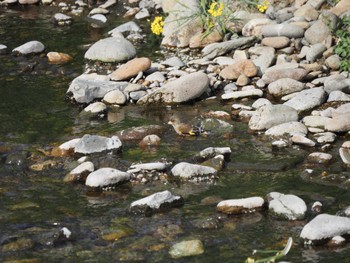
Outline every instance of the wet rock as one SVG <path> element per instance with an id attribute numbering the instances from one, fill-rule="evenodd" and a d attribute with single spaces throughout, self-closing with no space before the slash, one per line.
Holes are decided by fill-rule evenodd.
<path id="1" fill-rule="evenodd" d="M 168 223 L 164 225 L 160 225 L 157 229 L 154 234 L 157 238 L 160 238 L 166 240 L 172 240 L 177 236 L 184 233 L 184 231 L 181 226 L 182 225 L 172 223 Z"/>
<path id="2" fill-rule="evenodd" d="M 291 122 L 289 122 L 280 124 L 272 127 L 268 129 L 265 133 L 265 135 L 270 136 L 277 137 L 281 137 L 287 135 L 291 136 L 295 134 L 301 134 L 306 135 L 308 132 L 307 127 L 303 124 L 299 122 L 295 121 Z"/>
<path id="3" fill-rule="evenodd" d="M 268 90 L 270 94 L 274 96 L 279 97 L 303 90 L 305 88 L 305 84 L 299 81 L 289 78 L 284 78 L 276 80 L 268 85 Z"/>
<path id="4" fill-rule="evenodd" d="M 107 111 L 107 107 L 104 103 L 100 102 L 95 102 L 89 105 L 85 108 L 84 108 L 82 113 L 91 114 L 95 115 L 98 114 L 102 114 L 106 112 Z"/>
<path id="5" fill-rule="evenodd" d="M 174 176 L 176 177 L 180 177 L 180 178 L 192 181 L 200 181 L 204 180 L 206 181 L 210 180 L 216 176 L 217 172 L 214 168 L 200 165 L 187 163 L 186 162 L 182 162 L 177 164 L 173 167 L 171 171 Z"/>
<path id="6" fill-rule="evenodd" d="M 326 101 L 327 97 L 327 95 L 323 88 L 313 88 L 311 89 L 303 90 L 294 97 L 288 101 L 283 104 L 291 107 L 295 109 L 299 112 L 307 111 L 312 109 L 320 105 Z"/>
<path id="7" fill-rule="evenodd" d="M 219 119 L 211 118 L 207 118 L 203 120 L 202 119 L 199 126 L 204 130 L 204 134 L 207 133 L 213 134 L 217 134 L 223 136 L 229 136 L 232 134 L 233 130 L 233 125 L 225 121 Z"/>
<path id="8" fill-rule="evenodd" d="M 265 71 L 265 73 L 262 77 L 262 81 L 263 80 L 265 84 L 269 84 L 275 81 L 280 79 L 285 78 L 293 79 L 301 82 L 308 73 L 308 71 L 304 69 L 300 68 L 295 68 L 295 66 L 292 66 L 289 68 L 285 66 L 275 65 L 277 66 L 272 67 Z"/>
<path id="9" fill-rule="evenodd" d="M 305 136 L 301 134 L 294 134 L 291 139 L 291 141 L 295 144 L 311 147 L 313 147 L 317 144 L 316 143 Z"/>
<path id="10" fill-rule="evenodd" d="M 36 4 L 41 0 L 20 0 L 18 1 L 20 4 L 27 5 L 32 4 Z"/>
<path id="11" fill-rule="evenodd" d="M 74 154 L 74 150 L 76 145 L 80 140 L 80 138 L 76 138 L 66 142 L 57 147 L 52 149 L 51 155 L 59 157 L 60 156 L 67 156 L 72 155 Z"/>
<path id="12" fill-rule="evenodd" d="M 94 15 L 93 15 L 87 18 L 87 19 L 91 24 L 92 27 L 96 28 L 100 28 L 104 26 L 107 21 L 107 17 L 105 15 L 101 14 L 96 14 Z"/>
<path id="13" fill-rule="evenodd" d="M 30 41 L 12 50 L 12 52 L 16 53 L 17 54 L 26 55 L 34 53 L 40 53 L 44 51 L 45 49 L 45 47 L 41 42 L 37 41 Z"/>
<path id="14" fill-rule="evenodd" d="M 254 18 L 256 19 L 252 19 L 247 22 L 242 29 L 242 35 L 246 37 L 251 36 L 261 37 L 262 36 L 261 29 L 263 26 L 271 24 L 275 24 L 276 23 L 272 20 L 267 18 Z"/>
<path id="15" fill-rule="evenodd" d="M 298 120 L 298 114 L 296 110 L 288 106 L 284 105 L 266 105 L 258 108 L 254 113 L 249 122 L 249 128 L 253 130 L 259 130 L 268 129 L 272 127 L 280 124 Z"/>
<path id="16" fill-rule="evenodd" d="M 85 134 L 76 144 L 75 147 L 75 153 L 85 154 L 89 154 L 102 152 L 107 151 L 118 151 L 120 150 L 122 146 L 122 142 L 120 140 L 118 136 L 113 136 L 110 138 L 102 136 Z"/>
<path id="17" fill-rule="evenodd" d="M 212 59 L 218 56 L 223 55 L 230 52 L 231 51 L 237 49 L 243 49 L 251 46 L 254 45 L 257 40 L 254 36 L 252 37 L 244 37 L 219 43 L 215 43 L 207 45 L 204 49 L 203 47 L 202 53 L 203 57 L 205 57 L 209 59 Z"/>
<path id="18" fill-rule="evenodd" d="M 88 103 L 94 100 L 99 98 L 103 98 L 108 92 L 113 90 L 122 89 L 129 84 L 126 82 L 119 82 L 109 81 L 107 76 L 102 75 L 90 74 L 82 74 L 82 75 L 74 79 L 70 85 L 67 91 L 67 95 L 79 103 Z"/>
<path id="19" fill-rule="evenodd" d="M 184 200 L 181 196 L 177 196 L 173 195 L 170 191 L 162 191 L 164 192 L 159 192 L 151 195 L 142 199 L 132 202 L 130 207 L 130 211 L 134 213 L 142 213 L 148 216 L 157 211 L 160 211 L 174 207 L 179 207 L 184 205 Z"/>
<path id="20" fill-rule="evenodd" d="M 117 1 L 115 0 L 107 0 L 104 4 L 100 5 L 99 8 L 103 8 L 105 9 L 109 8 L 117 3 Z"/>
<path id="21" fill-rule="evenodd" d="M 277 49 L 285 48 L 285 47 L 289 46 L 290 42 L 290 39 L 287 37 L 283 37 L 284 36 L 280 37 L 267 37 L 263 38 L 262 42 L 260 43 L 263 45 Z"/>
<path id="22" fill-rule="evenodd" d="M 320 214 L 322 210 L 323 206 L 321 202 L 317 201 L 313 203 L 311 207 L 311 211 L 316 214 Z"/>
<path id="23" fill-rule="evenodd" d="M 4 254 L 5 253 L 24 250 L 33 248 L 34 246 L 34 242 L 30 239 L 23 237 L 22 238 L 18 238 L 18 239 L 12 242 L 7 243 L 3 245 L 2 246 L 1 250 Z"/>
<path id="24" fill-rule="evenodd" d="M 66 182 L 85 182 L 86 179 L 89 174 L 95 170 L 94 165 L 92 162 L 88 161 L 82 163 L 71 171 L 71 172 L 64 177 L 63 181 Z"/>
<path id="25" fill-rule="evenodd" d="M 336 236 L 334 237 L 330 240 L 327 242 L 326 246 L 330 248 L 337 248 L 343 246 L 347 243 L 346 239 L 340 236 Z"/>
<path id="26" fill-rule="evenodd" d="M 305 31 L 305 38 L 311 45 L 315 44 L 320 43 L 326 39 L 327 37 L 331 36 L 331 32 L 329 27 L 321 20 L 317 20 L 312 26 Z"/>
<path id="27" fill-rule="evenodd" d="M 117 133 L 118 137 L 122 140 L 140 140 L 146 136 L 149 135 L 155 134 L 159 135 L 165 131 L 164 127 L 163 127 L 159 125 L 147 125 L 145 126 L 138 127 L 134 127 L 124 130 L 123 130 Z"/>
<path id="28" fill-rule="evenodd" d="M 266 37 L 273 37 L 282 36 L 290 38 L 302 38 L 304 35 L 304 29 L 298 26 L 290 24 L 278 24 L 274 25 L 266 25 L 262 27 L 261 31 L 263 36 Z"/>
<path id="29" fill-rule="evenodd" d="M 123 105 L 126 103 L 127 99 L 124 93 L 118 89 L 114 90 L 112 90 L 106 93 L 104 97 L 103 96 L 103 101 L 108 104 L 117 105 Z"/>
<path id="30" fill-rule="evenodd" d="M 8 49 L 6 45 L 0 44 L 0 55 L 6 54 L 8 51 Z"/>
<path id="31" fill-rule="evenodd" d="M 317 142 L 321 144 L 329 143 L 333 143 L 336 139 L 336 134 L 335 134 L 331 132 L 325 132 L 323 133 L 319 133 L 315 134 L 316 139 L 317 137 Z"/>
<path id="32" fill-rule="evenodd" d="M 111 73 L 110 78 L 110 79 L 115 81 L 126 80 L 136 76 L 139 72 L 143 72 L 149 69 L 151 65 L 151 60 L 148 58 L 143 57 L 141 58 L 136 58 L 129 61 L 125 64 L 121 65 L 118 69 Z"/>
<path id="33" fill-rule="evenodd" d="M 147 163 L 135 164 L 130 166 L 127 172 L 131 174 L 132 176 L 132 182 L 145 183 L 161 180 L 166 181 L 168 176 L 165 172 L 165 169 L 166 170 L 170 167 L 171 163 L 161 162 L 155 162 L 151 163 Z"/>
<path id="34" fill-rule="evenodd" d="M 217 155 L 224 155 L 228 159 L 231 153 L 231 148 L 229 147 L 209 147 L 203 150 L 197 155 L 196 154 L 196 158 L 201 159 L 207 159 L 215 157 Z"/>
<path id="35" fill-rule="evenodd" d="M 252 197 L 248 198 L 238 199 L 225 200 L 220 202 L 217 206 L 217 211 L 227 214 L 240 214 L 251 213 L 257 211 L 263 210 L 265 202 L 263 198 L 259 197 Z"/>
<path id="36" fill-rule="evenodd" d="M 126 61 L 135 57 L 136 55 L 136 51 L 133 45 L 127 40 L 120 38 L 109 37 L 109 38 L 102 39 L 92 45 L 87 51 L 84 56 L 85 59 L 96 61 L 109 62 L 115 63 L 122 62 Z"/>
<path id="37" fill-rule="evenodd" d="M 150 147 L 155 146 L 161 145 L 160 144 L 160 140 L 161 141 L 160 137 L 156 135 L 150 135 L 146 136 L 142 139 L 140 143 L 139 142 L 140 147 L 144 148 L 150 146 Z"/>
<path id="38" fill-rule="evenodd" d="M 204 253 L 204 248 L 202 242 L 199 240 L 189 240 L 187 241 L 183 241 L 172 246 L 169 252 L 170 256 L 173 258 L 178 258 L 192 256 L 199 255 Z"/>
<path id="39" fill-rule="evenodd" d="M 109 10 L 105 9 L 106 8 L 96 7 L 98 8 L 94 8 L 89 12 L 89 16 L 92 16 L 98 14 L 103 14 L 105 15 L 109 13 Z"/>
<path id="40" fill-rule="evenodd" d="M 342 144 L 342 145 L 339 149 L 339 154 L 344 164 L 345 163 L 346 165 L 350 165 L 350 141 L 347 141 Z"/>
<path id="41" fill-rule="evenodd" d="M 252 97 L 262 97 L 263 95 L 263 91 L 259 89 L 248 89 L 246 90 L 236 91 L 223 94 L 221 97 L 221 99 L 225 100 L 234 99 L 238 99 Z"/>
<path id="42" fill-rule="evenodd" d="M 69 55 L 64 53 L 54 52 L 50 52 L 47 54 L 48 60 L 48 62 L 54 64 L 62 64 L 71 61 L 73 58 Z"/>
<path id="43" fill-rule="evenodd" d="M 71 230 L 66 227 L 59 227 L 61 228 L 56 228 L 47 230 L 43 233 L 39 233 L 39 234 L 35 236 L 35 242 L 43 246 L 47 247 L 58 246 L 63 244 L 74 239 L 74 236 Z"/>
<path id="44" fill-rule="evenodd" d="M 56 24 L 60 26 L 70 25 L 72 22 L 72 17 L 66 15 L 61 13 L 56 13 L 53 18 L 55 23 Z"/>
<path id="45" fill-rule="evenodd" d="M 304 201 L 300 198 L 294 195 L 287 195 L 280 193 L 276 192 L 272 192 L 267 195 L 268 205 L 270 213 L 279 218 L 289 220 L 301 220 L 305 218 L 306 210 L 307 212 L 307 207 Z"/>
<path id="46" fill-rule="evenodd" d="M 301 232 L 300 236 L 304 241 L 304 245 L 318 245 L 326 242 L 333 237 L 338 236 L 347 235 L 350 231 L 350 219 L 346 217 L 343 217 L 326 214 L 321 214 L 317 216 L 307 224 L 304 227 Z"/>
<path id="47" fill-rule="evenodd" d="M 105 189 L 109 187 L 113 187 L 120 184 L 127 182 L 130 180 L 131 176 L 130 174 L 116 169 L 110 168 L 101 168 L 89 174 L 86 179 L 85 185 L 92 188 L 97 189 Z"/>
<path id="48" fill-rule="evenodd" d="M 218 155 L 210 159 L 205 161 L 202 163 L 200 164 L 202 165 L 214 168 L 215 170 L 219 171 L 223 169 L 225 163 L 225 159 L 223 155 Z"/>
<path id="49" fill-rule="evenodd" d="M 195 227 L 199 229 L 218 229 L 222 227 L 222 222 L 220 222 L 219 218 L 213 217 L 209 217 L 207 218 L 201 218 L 194 220 L 191 221 L 191 224 Z"/>
<path id="50" fill-rule="evenodd" d="M 314 152 L 310 154 L 309 155 L 307 158 L 308 162 L 315 164 L 325 164 L 329 163 L 332 159 L 332 155 L 327 153 L 318 152 Z"/>
<path id="51" fill-rule="evenodd" d="M 35 171 L 42 171 L 48 169 L 50 169 L 57 166 L 58 164 L 59 163 L 53 160 L 47 160 L 42 162 L 36 163 L 30 166 L 30 170 L 31 169 Z"/>
<path id="52" fill-rule="evenodd" d="M 107 231 L 106 232 L 108 233 L 103 233 L 101 237 L 103 240 L 108 241 L 116 241 L 134 234 L 134 232 L 130 227 L 124 226 L 116 226 L 118 227 L 113 227 Z"/>
<path id="53" fill-rule="evenodd" d="M 209 86 L 209 79 L 207 75 L 201 72 L 197 72 L 182 77 L 176 80 L 169 82 L 162 87 L 156 90 L 150 94 L 143 97 L 136 103 L 140 104 L 168 103 L 181 103 L 193 100 L 201 96 L 206 91 Z"/>

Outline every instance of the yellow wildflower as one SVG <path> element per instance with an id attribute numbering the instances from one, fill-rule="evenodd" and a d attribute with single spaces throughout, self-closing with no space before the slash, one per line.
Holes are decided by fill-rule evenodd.
<path id="1" fill-rule="evenodd" d="M 212 15 L 214 17 L 222 16 L 221 15 L 222 13 L 224 8 L 224 4 L 222 3 L 218 4 L 218 2 L 213 2 L 210 6 L 209 11 L 208 9 L 208 13 Z"/>
<path id="2" fill-rule="evenodd" d="M 155 18 L 151 24 L 151 30 L 155 35 L 159 35 L 163 32 L 163 28 L 164 24 L 163 17 L 159 16 L 155 17 Z"/>
<path id="3" fill-rule="evenodd" d="M 264 0 L 262 4 L 257 5 L 258 10 L 262 13 L 264 13 L 267 9 L 270 3 L 266 0 Z"/>

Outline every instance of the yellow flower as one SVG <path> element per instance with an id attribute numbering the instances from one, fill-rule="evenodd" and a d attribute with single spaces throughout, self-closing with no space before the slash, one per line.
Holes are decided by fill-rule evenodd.
<path id="1" fill-rule="evenodd" d="M 212 15 L 214 17 L 222 16 L 221 15 L 222 13 L 224 8 L 224 4 L 222 3 L 218 4 L 218 2 L 213 2 L 210 6 L 209 11 L 208 9 L 208 13 Z"/>
<path id="2" fill-rule="evenodd" d="M 163 32 L 163 28 L 164 24 L 163 17 L 159 16 L 155 17 L 155 18 L 151 24 L 151 30 L 154 34 L 159 35 Z"/>
<path id="3" fill-rule="evenodd" d="M 262 13 L 264 13 L 267 9 L 270 3 L 266 0 L 264 0 L 262 4 L 257 5 L 257 9 Z"/>

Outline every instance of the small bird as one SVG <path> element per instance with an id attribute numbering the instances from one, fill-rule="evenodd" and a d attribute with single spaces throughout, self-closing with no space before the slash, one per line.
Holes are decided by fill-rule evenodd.
<path id="1" fill-rule="evenodd" d="M 197 136 L 204 132 L 202 127 L 194 127 L 190 125 L 183 123 L 182 123 L 176 118 L 171 118 L 168 123 L 168 124 L 172 125 L 177 134 L 184 136 Z"/>

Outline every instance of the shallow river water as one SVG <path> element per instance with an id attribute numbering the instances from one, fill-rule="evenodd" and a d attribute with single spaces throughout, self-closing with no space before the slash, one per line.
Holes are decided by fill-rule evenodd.
<path id="1" fill-rule="evenodd" d="M 112 14 L 108 25 L 101 29 L 93 29 L 84 18 L 75 18 L 72 26 L 63 28 L 55 27 L 50 20 L 57 8 L 37 6 L 23 7 L 0 8 L 0 43 L 8 46 L 10 50 L 30 40 L 40 40 L 46 47 L 46 51 L 57 51 L 67 53 L 75 57 L 72 62 L 62 65 L 49 65 L 44 56 L 16 57 L 10 54 L 0 55 L 0 155 L 0 261 L 26 259 L 34 259 L 29 262 L 109 262 L 130 261 L 153 262 L 244 262 L 254 249 L 282 249 L 288 237 L 292 236 L 295 242 L 286 260 L 292 262 L 350 262 L 350 246 L 335 250 L 320 248 L 305 248 L 299 241 L 300 231 L 307 221 L 288 222 L 276 220 L 265 212 L 239 216 L 225 216 L 216 212 L 215 205 L 202 200 L 208 197 L 226 199 L 263 196 L 273 191 L 296 194 L 310 206 L 315 200 L 323 203 L 325 212 L 333 214 L 350 204 L 350 191 L 334 186 L 317 184 L 303 181 L 300 176 L 306 166 L 304 160 L 311 150 L 299 148 L 273 149 L 270 142 L 259 136 L 248 133 L 247 124 L 234 119 L 230 121 L 235 130 L 228 138 L 213 134 L 205 137 L 178 137 L 167 123 L 171 115 L 178 115 L 189 120 L 210 110 L 225 110 L 230 112 L 230 104 L 224 104 L 217 99 L 172 108 L 129 105 L 109 112 L 107 118 L 98 120 L 79 118 L 79 107 L 65 100 L 65 94 L 71 81 L 83 72 L 84 66 L 83 55 L 85 51 L 84 46 L 104 37 L 107 31 L 123 22 Z M 122 155 L 101 157 L 100 165 L 115 163 L 117 158 L 122 167 L 134 162 L 154 161 L 164 158 L 175 163 L 184 160 L 190 160 L 197 153 L 207 147 L 216 146 L 232 147 L 232 154 L 218 181 L 212 184 L 176 183 L 154 183 L 133 186 L 127 185 L 102 194 L 89 194 L 84 186 L 63 183 L 63 177 L 72 168 L 70 163 L 63 160 L 61 166 L 36 172 L 27 168 L 31 161 L 41 155 L 38 149 L 44 149 L 87 133 L 112 136 L 122 129 L 151 124 L 156 124 L 165 127 L 160 146 L 155 149 L 141 149 L 136 141 L 124 144 Z M 151 193 L 167 189 L 184 197 L 186 204 L 182 207 L 147 217 L 131 215 L 127 210 L 131 202 Z M 181 240 L 199 239 L 204 243 L 205 253 L 199 256 L 177 259 L 171 259 L 168 253 L 170 246 Z M 337 160 L 327 167 L 317 167 L 320 173 L 324 170 L 337 174 L 345 171 L 338 156 Z M 56 239 L 58 229 L 65 227 L 72 231 L 72 241 L 60 242 Z M 153 55 L 158 46 L 154 45 L 147 50 L 136 46 L 140 55 L 146 55 L 157 61 L 161 54 Z M 109 242 L 105 236 L 110 233 L 117 233 L 118 240 Z M 336 157 L 338 148 L 334 147 L 333 153 Z"/>

